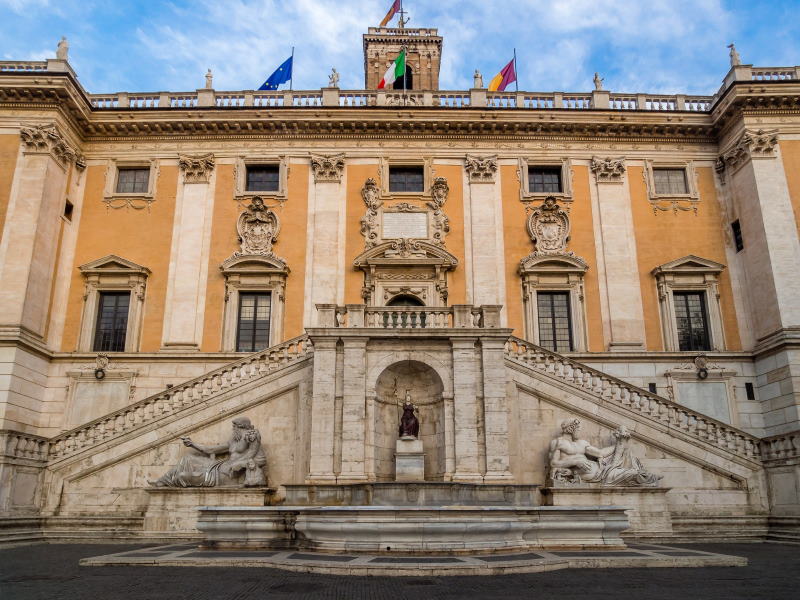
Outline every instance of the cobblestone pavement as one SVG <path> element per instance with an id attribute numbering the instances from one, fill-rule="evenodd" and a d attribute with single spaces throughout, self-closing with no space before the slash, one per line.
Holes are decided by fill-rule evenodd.
<path id="1" fill-rule="evenodd" d="M 594 598 L 710 600 L 717 599 L 779 600 L 800 598 L 800 546 L 773 544 L 721 544 L 684 546 L 693 549 L 748 557 L 750 564 L 746 567 L 680 569 L 594 569 L 589 571 L 565 570 L 536 574 L 472 577 L 415 577 L 403 578 L 330 576 L 296 573 L 264 568 L 79 567 L 78 561 L 82 558 L 132 549 L 137 546 L 103 545 L 39 544 L 0 549 L 0 597 L 4 600 L 107 600 L 111 599 L 232 600 L 301 598 L 318 599 L 400 599 L 417 600 L 483 598 L 577 599 L 590 600 Z"/>

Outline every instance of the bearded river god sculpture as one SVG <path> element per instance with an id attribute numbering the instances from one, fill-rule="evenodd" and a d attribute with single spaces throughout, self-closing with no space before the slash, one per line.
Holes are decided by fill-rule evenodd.
<path id="1" fill-rule="evenodd" d="M 561 422 L 562 434 L 551 442 L 549 452 L 550 479 L 554 487 L 583 484 L 598 484 L 602 486 L 657 486 L 662 476 L 648 472 L 637 458 L 631 455 L 628 445 L 631 434 L 623 425 L 613 432 L 615 440 L 614 444 L 605 448 L 595 448 L 589 442 L 578 437 L 581 423 L 579 419 L 573 418 Z"/>
<path id="2" fill-rule="evenodd" d="M 188 437 L 182 439 L 184 445 L 194 450 L 181 458 L 177 465 L 155 481 L 149 483 L 155 487 L 210 487 L 263 486 L 267 484 L 264 469 L 266 462 L 266 455 L 261 443 L 261 435 L 246 416 L 233 419 L 233 432 L 228 442 L 213 446 L 204 446 L 196 444 Z M 228 454 L 225 459 L 217 459 L 218 454 Z"/>

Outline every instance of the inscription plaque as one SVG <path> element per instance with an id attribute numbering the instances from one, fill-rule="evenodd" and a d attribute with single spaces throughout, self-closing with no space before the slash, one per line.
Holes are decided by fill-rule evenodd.
<path id="1" fill-rule="evenodd" d="M 425 212 L 383 212 L 383 239 L 390 239 L 409 238 L 418 239 L 428 239 L 428 214 Z"/>

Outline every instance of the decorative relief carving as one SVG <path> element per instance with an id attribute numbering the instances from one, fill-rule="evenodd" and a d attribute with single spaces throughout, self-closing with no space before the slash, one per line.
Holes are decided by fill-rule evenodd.
<path id="1" fill-rule="evenodd" d="M 361 220 L 361 233 L 365 238 L 365 245 L 367 249 L 374 247 L 378 242 L 379 237 L 378 230 L 378 210 L 381 206 L 383 202 L 380 198 L 380 190 L 374 178 L 368 178 L 361 191 L 362 197 L 367 207 L 367 212 Z"/>
<path id="2" fill-rule="evenodd" d="M 535 250 L 529 257 L 552 255 L 573 256 L 573 252 L 567 252 L 566 248 L 570 232 L 570 222 L 568 214 L 559 206 L 555 197 L 547 196 L 541 206 L 532 210 L 527 220 L 527 230 L 530 237 L 535 246 Z"/>
<path id="3" fill-rule="evenodd" d="M 717 172 L 721 174 L 728 168 L 736 168 L 745 163 L 748 158 L 770 158 L 775 156 L 774 149 L 778 142 L 778 135 L 777 130 L 767 130 L 760 129 L 756 131 L 745 130 L 734 147 L 719 157 L 715 166 Z"/>
<path id="4" fill-rule="evenodd" d="M 280 230 L 280 222 L 276 214 L 265 206 L 261 197 L 255 196 L 250 204 L 237 220 L 237 229 L 241 250 L 234 253 L 231 258 L 243 256 L 264 256 L 285 264 L 285 260 L 275 254 L 273 248 Z"/>
<path id="5" fill-rule="evenodd" d="M 470 183 L 494 183 L 497 170 L 497 156 L 480 157 L 467 155 L 465 169 L 468 174 Z"/>
<path id="6" fill-rule="evenodd" d="M 208 154 L 200 156 L 179 155 L 179 168 L 184 171 L 184 182 L 187 184 L 202 183 L 208 183 L 212 172 L 215 166 L 215 162 L 213 154 Z"/>
<path id="7" fill-rule="evenodd" d="M 325 182 L 329 182 L 340 183 L 343 174 L 345 163 L 344 153 L 332 156 L 312 155 L 310 163 L 314 177 L 316 183 Z"/>
<path id="8" fill-rule="evenodd" d="M 597 182 L 606 182 L 617 183 L 621 182 L 626 169 L 624 162 L 624 158 L 619 158 L 615 159 L 609 158 L 602 159 L 594 156 L 591 160 L 590 169 L 595 175 Z"/>
<path id="9" fill-rule="evenodd" d="M 55 159 L 63 164 L 74 163 L 80 169 L 85 168 L 85 158 L 65 140 L 54 124 L 37 125 L 21 126 L 20 131 L 20 136 L 23 143 L 30 149 L 34 151 L 51 153 Z"/>
<path id="10" fill-rule="evenodd" d="M 432 237 L 432 242 L 437 245 L 444 246 L 444 237 L 449 231 L 449 220 L 443 211 L 442 208 L 448 197 L 449 193 L 449 187 L 446 179 L 442 177 L 436 177 L 431 188 L 432 200 L 426 203 L 433 211 L 432 226 L 433 230 Z"/>

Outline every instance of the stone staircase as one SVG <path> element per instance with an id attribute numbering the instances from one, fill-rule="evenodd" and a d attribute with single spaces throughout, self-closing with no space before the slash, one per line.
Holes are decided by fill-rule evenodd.
<path id="1" fill-rule="evenodd" d="M 759 438 L 667 399 L 654 394 L 559 354 L 547 350 L 524 340 L 511 336 L 505 346 L 505 358 L 516 365 L 527 367 L 569 386 L 589 393 L 600 399 L 669 429 L 673 435 L 685 436 L 695 442 L 710 446 L 751 462 L 760 462 L 762 452 Z"/>
<path id="2" fill-rule="evenodd" d="M 194 406 L 217 394 L 233 390 L 257 379 L 309 358 L 314 352 L 307 335 L 303 334 L 285 342 L 251 354 L 239 360 L 208 372 L 196 378 L 172 387 L 54 437 L 50 439 L 46 459 L 51 462 L 63 459 L 150 425 L 165 417 L 177 414 Z"/>

